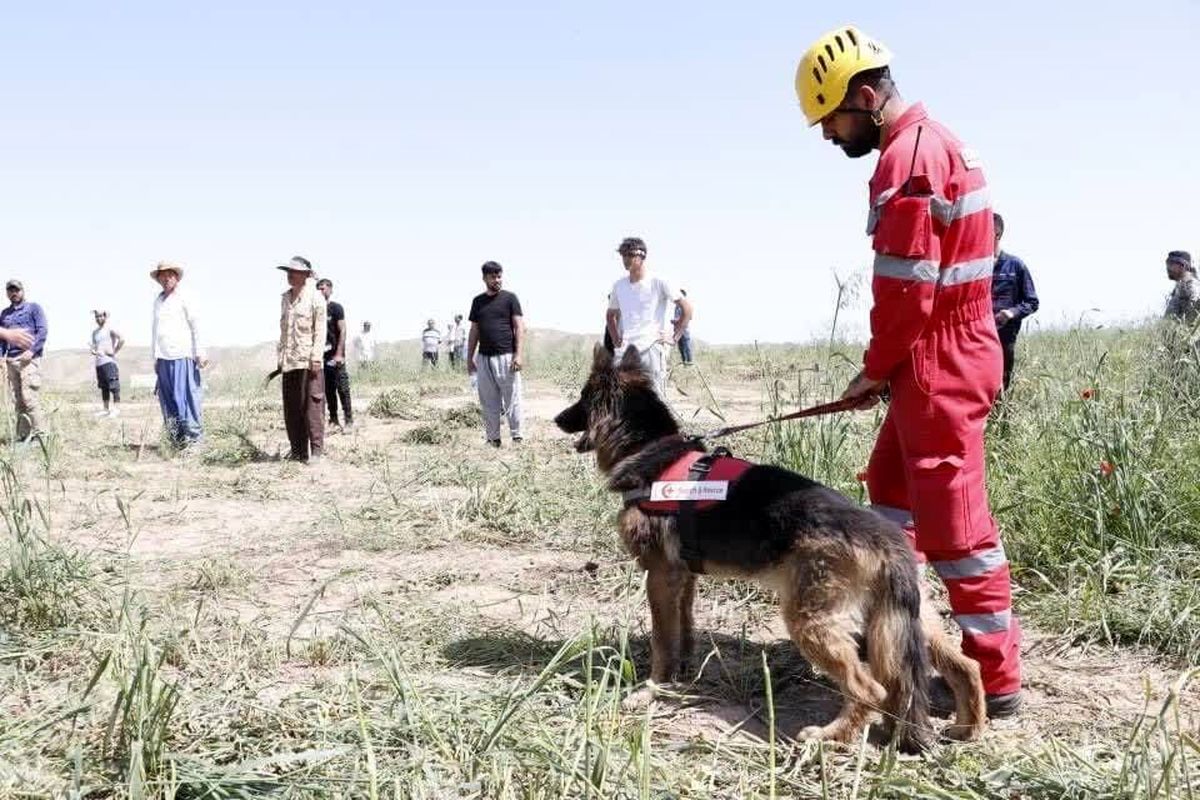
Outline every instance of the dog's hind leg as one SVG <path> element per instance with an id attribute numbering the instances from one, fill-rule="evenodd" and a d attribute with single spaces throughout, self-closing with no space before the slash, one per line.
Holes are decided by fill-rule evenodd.
<path id="1" fill-rule="evenodd" d="M 973 741 L 982 736 L 986 723 L 986 710 L 985 695 L 978 663 L 964 655 L 955 641 L 947 634 L 932 609 L 927 597 L 922 610 L 922 622 L 929 648 L 931 664 L 942 676 L 953 692 L 956 709 L 954 723 L 946 728 L 943 733 L 946 737 L 963 741 Z"/>
<path id="2" fill-rule="evenodd" d="M 784 616 L 791 638 L 803 655 L 812 665 L 832 678 L 843 696 L 843 705 L 838 717 L 825 726 L 810 726 L 800 732 L 800 738 L 831 740 L 846 743 L 851 742 L 867 723 L 873 710 L 885 700 L 886 692 L 883 686 L 874 679 L 858 658 L 858 645 L 853 635 L 849 621 L 842 614 L 803 612 L 785 607 Z"/>

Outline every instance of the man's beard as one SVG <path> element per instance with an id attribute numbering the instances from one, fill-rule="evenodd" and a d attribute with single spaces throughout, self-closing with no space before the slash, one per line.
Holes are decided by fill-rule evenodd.
<path id="1" fill-rule="evenodd" d="M 833 138 L 833 143 L 842 148 L 848 157 L 853 158 L 863 157 L 879 147 L 881 139 L 881 126 L 875 125 L 873 120 L 863 120 L 863 125 L 856 131 L 851 139 L 845 140 L 838 138 Z"/>

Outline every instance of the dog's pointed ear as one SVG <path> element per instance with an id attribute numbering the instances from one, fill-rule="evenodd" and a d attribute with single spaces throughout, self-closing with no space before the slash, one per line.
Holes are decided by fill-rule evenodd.
<path id="1" fill-rule="evenodd" d="M 600 371 L 609 369 L 612 364 L 612 355 L 602 344 L 598 343 L 594 346 L 593 359 L 593 371 Z"/>
<path id="2" fill-rule="evenodd" d="M 625 350 L 619 365 L 619 370 L 623 372 L 639 372 L 643 371 L 642 360 L 635 346 L 631 345 Z"/>

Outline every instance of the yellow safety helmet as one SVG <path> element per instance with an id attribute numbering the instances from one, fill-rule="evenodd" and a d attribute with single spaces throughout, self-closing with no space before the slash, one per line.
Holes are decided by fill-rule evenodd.
<path id="1" fill-rule="evenodd" d="M 884 45 L 853 26 L 847 25 L 823 35 L 812 45 L 799 62 L 795 80 L 795 88 L 808 124 L 814 125 L 840 105 L 845 98 L 850 79 L 856 74 L 887 65 L 893 55 Z"/>

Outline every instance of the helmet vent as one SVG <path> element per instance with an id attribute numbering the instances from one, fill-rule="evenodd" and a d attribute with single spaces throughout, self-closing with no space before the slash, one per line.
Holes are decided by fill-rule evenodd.
<path id="1" fill-rule="evenodd" d="M 816 95 L 816 99 L 819 105 L 825 105 L 825 99 L 823 94 L 819 93 Z"/>
<path id="2" fill-rule="evenodd" d="M 817 60 L 822 72 L 828 72 L 828 67 L 825 61 L 824 56 L 818 55 Z"/>
<path id="3" fill-rule="evenodd" d="M 814 67 L 812 71 L 814 78 L 818 84 L 824 83 L 823 82 L 821 74 L 818 69 Z"/>
<path id="4" fill-rule="evenodd" d="M 838 46 L 840 52 L 845 52 L 845 45 L 841 36 L 836 34 L 834 38 Z"/>
<path id="5" fill-rule="evenodd" d="M 847 37 L 853 46 L 857 47 L 858 45 L 855 35 L 853 31 L 848 28 L 845 32 Z"/>
<path id="6" fill-rule="evenodd" d="M 835 55 L 832 48 L 829 44 L 825 44 L 825 49 L 828 55 L 831 62 L 835 59 Z"/>

